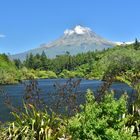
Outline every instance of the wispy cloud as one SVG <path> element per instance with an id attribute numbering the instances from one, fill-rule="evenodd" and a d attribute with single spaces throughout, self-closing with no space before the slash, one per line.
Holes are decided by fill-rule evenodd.
<path id="1" fill-rule="evenodd" d="M 6 36 L 7 35 L 1 34 L 0 33 L 0 38 L 5 38 Z"/>

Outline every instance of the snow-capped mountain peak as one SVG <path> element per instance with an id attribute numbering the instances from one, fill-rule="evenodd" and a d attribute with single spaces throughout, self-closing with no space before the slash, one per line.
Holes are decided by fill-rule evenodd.
<path id="1" fill-rule="evenodd" d="M 81 35 L 91 32 L 91 29 L 87 27 L 83 27 L 79 25 L 76 25 L 78 26 L 74 26 L 76 27 L 72 29 L 68 29 L 64 31 L 64 35 L 69 35 L 76 34 Z"/>
<path id="2" fill-rule="evenodd" d="M 35 49 L 30 50 L 26 52 L 18 54 L 12 56 L 12 59 L 18 59 L 25 60 L 27 55 L 28 54 L 32 53 L 34 55 L 38 54 L 42 54 L 43 50 L 45 52 L 48 58 L 53 58 L 59 55 L 62 55 L 68 52 L 72 55 L 75 55 L 79 53 L 84 53 L 90 51 L 101 50 L 114 47 L 115 45 L 114 43 L 107 40 L 98 35 L 93 31 L 89 28 L 78 25 L 73 28 L 69 29 L 68 29 L 64 31 L 64 35 L 60 36 L 59 38 L 52 42 L 47 44 L 43 44 L 37 48 Z"/>

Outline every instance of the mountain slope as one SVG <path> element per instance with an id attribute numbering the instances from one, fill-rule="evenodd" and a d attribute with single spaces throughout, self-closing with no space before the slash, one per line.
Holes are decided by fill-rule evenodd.
<path id="1" fill-rule="evenodd" d="M 64 35 L 58 39 L 53 42 L 49 44 L 46 44 L 42 45 L 38 48 L 31 50 L 28 51 L 23 53 L 17 54 L 12 56 L 12 59 L 16 59 L 18 58 L 22 60 L 23 60 L 26 58 L 27 54 L 31 54 L 30 53 L 34 54 L 34 55 L 38 53 L 41 54 L 43 50 L 49 58 L 52 58 L 56 56 L 57 55 L 65 54 L 66 52 L 70 52 L 71 55 L 75 55 L 75 54 L 84 52 L 98 50 L 102 50 L 104 49 L 113 47 L 115 44 L 111 42 L 106 40 L 99 36 L 95 33 L 89 28 L 78 25 L 78 26 L 74 27 L 76 28 L 66 30 L 64 31 Z"/>

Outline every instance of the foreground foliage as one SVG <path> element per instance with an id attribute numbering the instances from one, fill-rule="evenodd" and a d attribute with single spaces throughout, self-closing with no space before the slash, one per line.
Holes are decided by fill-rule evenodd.
<path id="1" fill-rule="evenodd" d="M 90 91 L 89 91 L 86 96 L 86 104 L 82 106 L 81 105 L 82 111 L 70 119 L 70 123 L 68 129 L 69 129 L 69 133 L 72 135 L 73 139 L 79 139 L 83 140 L 87 139 L 96 140 L 127 140 L 134 139 L 136 138 L 132 136 L 132 132 L 130 128 L 126 127 L 126 123 L 128 120 L 127 112 L 126 107 L 126 102 L 125 95 L 122 96 L 119 100 L 115 100 L 113 95 L 115 94 L 111 93 L 105 96 L 101 103 L 96 102 L 94 97 Z"/>
<path id="2" fill-rule="evenodd" d="M 52 112 L 50 116 L 46 111 L 37 110 L 33 105 L 29 104 L 24 106 L 25 111 L 18 115 L 18 113 L 13 113 L 15 120 L 14 122 L 10 122 L 1 127 L 0 132 L 0 140 L 32 140 L 36 139 L 37 140 L 55 140 L 63 138 L 63 139 L 86 140 L 123 140 L 133 140 L 137 139 L 132 125 L 128 127 L 127 124 L 130 118 L 127 111 L 127 102 L 125 93 L 118 101 L 114 97 L 114 93 L 107 93 L 102 100 L 102 102 L 97 102 L 94 97 L 92 92 L 89 89 L 86 95 L 86 100 L 85 104 L 81 105 L 81 111 L 76 113 L 76 114 L 69 118 L 56 115 Z"/>
<path id="3" fill-rule="evenodd" d="M 34 106 L 30 105 L 27 107 L 25 104 L 24 106 L 25 112 L 22 112 L 19 116 L 17 113 L 13 113 L 14 117 L 15 117 L 15 121 L 11 123 L 5 124 L 7 125 L 2 126 L 0 133 L 0 139 L 3 140 L 37 140 L 55 140 L 63 135 L 65 131 L 65 127 L 61 124 L 64 123 L 62 119 L 56 116 L 54 115 L 56 114 L 47 115 L 49 114 L 45 111 L 38 111 Z"/>

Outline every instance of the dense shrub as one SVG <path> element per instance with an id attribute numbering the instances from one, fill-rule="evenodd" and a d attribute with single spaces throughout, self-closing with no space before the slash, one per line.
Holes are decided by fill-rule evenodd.
<path id="1" fill-rule="evenodd" d="M 107 94 L 104 98 L 101 103 L 96 102 L 92 92 L 88 91 L 87 95 L 86 96 L 86 104 L 81 106 L 82 111 L 79 113 L 78 113 L 70 119 L 68 127 L 69 132 L 72 136 L 72 138 L 78 140 L 84 140 L 88 139 L 93 140 L 131 140 L 136 138 L 134 137 L 133 137 L 131 132 L 129 128 L 125 127 L 128 117 L 124 115 L 127 113 L 126 106 L 126 102 L 125 95 L 122 96 L 119 100 L 115 100 L 114 98 L 114 94 L 113 93 Z"/>

